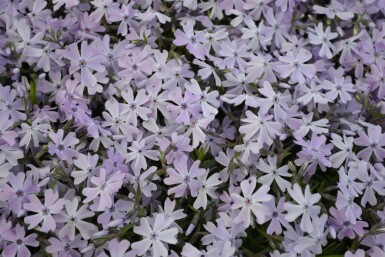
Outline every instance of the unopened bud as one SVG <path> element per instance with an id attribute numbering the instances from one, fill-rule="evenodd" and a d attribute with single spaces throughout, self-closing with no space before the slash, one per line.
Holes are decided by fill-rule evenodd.
<path id="1" fill-rule="evenodd" d="M 92 244 L 89 245 L 85 248 L 81 250 L 81 253 L 86 253 L 95 249 L 94 245 Z"/>
<path id="2" fill-rule="evenodd" d="M 285 133 L 283 134 L 281 134 L 279 138 L 281 140 L 279 141 L 283 141 L 286 140 L 288 135 Z"/>
<path id="3" fill-rule="evenodd" d="M 109 231 L 105 230 L 101 230 L 103 231 L 100 231 L 96 233 L 91 237 L 95 238 L 98 238 L 103 237 L 109 235 Z"/>
<path id="4" fill-rule="evenodd" d="M 13 68 L 12 71 L 13 75 L 14 73 L 15 75 L 20 73 L 20 69 L 18 68 Z"/>
<path id="5" fill-rule="evenodd" d="M 185 236 L 189 236 L 193 231 L 195 229 L 195 225 L 194 224 L 190 224 L 185 234 Z"/>

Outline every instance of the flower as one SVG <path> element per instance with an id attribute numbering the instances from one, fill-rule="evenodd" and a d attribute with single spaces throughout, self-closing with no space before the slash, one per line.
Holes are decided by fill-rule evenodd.
<path id="1" fill-rule="evenodd" d="M 119 172 L 111 174 L 107 177 L 106 170 L 101 168 L 99 172 L 100 173 L 98 177 L 94 176 L 90 180 L 95 187 L 84 188 L 82 192 L 86 197 L 83 201 L 84 203 L 88 203 L 98 197 L 100 198 L 97 206 L 97 210 L 100 211 L 104 210 L 107 206 L 109 209 L 112 205 L 112 195 L 116 193 L 120 189 L 122 185 L 122 180 L 125 175 Z"/>
<path id="2" fill-rule="evenodd" d="M 166 218 L 164 214 L 156 214 L 153 220 L 149 220 L 146 218 L 141 218 L 139 226 L 134 227 L 134 233 L 143 236 L 143 240 L 136 242 L 131 245 L 133 250 L 140 256 L 143 256 L 144 253 L 151 248 L 153 253 L 152 256 L 155 257 L 168 256 L 167 244 L 176 244 L 178 231 L 176 228 L 169 228 L 173 222 L 173 218 Z"/>
<path id="3" fill-rule="evenodd" d="M 294 247 L 294 250 L 298 253 L 302 253 L 305 249 L 309 249 L 313 254 L 321 254 L 322 252 L 322 246 L 325 246 L 327 243 L 327 232 L 325 232 L 325 227 L 328 217 L 325 213 L 320 217 L 315 217 L 313 220 L 314 224 L 314 228 L 311 233 L 310 231 L 308 236 L 303 237 L 305 236 L 300 237 L 297 243 Z"/>
<path id="4" fill-rule="evenodd" d="M 304 64 L 312 58 L 312 54 L 306 50 L 301 48 L 298 53 L 291 51 L 287 52 L 286 56 L 278 57 L 282 64 L 280 64 L 275 68 L 280 74 L 281 77 L 286 78 L 290 76 L 290 78 L 293 82 L 297 82 L 302 84 L 305 82 L 305 78 L 313 78 L 316 72 L 315 66 L 311 64 Z"/>
<path id="5" fill-rule="evenodd" d="M 282 192 L 285 192 L 287 188 L 291 187 L 291 183 L 281 177 L 290 177 L 293 175 L 289 173 L 288 174 L 289 167 L 288 169 L 288 165 L 280 166 L 282 167 L 277 168 L 277 156 L 268 156 L 267 161 L 268 159 L 268 165 L 263 158 L 262 158 L 256 166 L 256 168 L 266 174 L 258 178 L 258 182 L 262 184 L 263 185 L 271 186 L 272 182 L 275 181 L 279 187 Z"/>
<path id="6" fill-rule="evenodd" d="M 62 212 L 54 216 L 54 220 L 59 223 L 65 223 L 63 227 L 59 231 L 58 235 L 61 237 L 67 236 L 71 241 L 75 239 L 75 229 L 78 229 L 82 236 L 82 238 L 88 240 L 92 236 L 90 236 L 92 232 L 97 231 L 97 227 L 91 223 L 82 220 L 86 218 L 92 217 L 96 214 L 93 212 L 88 210 L 88 204 L 83 204 L 78 210 L 79 204 L 79 200 L 75 197 L 74 199 L 65 201 L 65 212 Z"/>
<path id="7" fill-rule="evenodd" d="M 217 198 L 217 196 L 215 192 L 217 188 L 218 185 L 222 183 L 222 182 L 219 178 L 219 173 L 214 174 L 208 178 L 207 179 L 208 174 L 208 170 L 203 176 L 197 178 L 200 183 L 200 186 L 198 190 L 198 195 L 193 205 L 194 209 L 198 209 L 201 207 L 206 210 L 207 204 L 207 195 L 208 195 L 212 198 Z"/>
<path id="8" fill-rule="evenodd" d="M 362 131 L 358 132 L 359 137 L 354 139 L 354 143 L 359 146 L 365 146 L 366 148 L 360 151 L 357 155 L 359 158 L 363 158 L 364 160 L 368 161 L 373 153 L 374 153 L 376 157 L 380 160 L 383 160 L 385 157 L 385 149 L 380 146 L 385 146 L 385 133 L 383 134 L 382 135 L 382 130 L 380 126 L 376 125 L 378 126 L 369 126 L 367 129 L 367 134 L 366 134 Z"/>
<path id="9" fill-rule="evenodd" d="M 199 96 L 193 94 L 189 91 L 185 91 L 183 97 L 182 91 L 179 87 L 169 93 L 169 97 L 176 105 L 171 104 L 166 107 L 170 111 L 171 117 L 174 117 L 176 122 L 179 123 L 188 124 L 190 121 L 191 115 L 197 119 L 200 117 L 200 113 L 201 109 L 199 101 Z"/>
<path id="10" fill-rule="evenodd" d="M 70 255 L 71 256 L 81 256 L 79 252 L 80 251 L 74 250 L 77 249 L 81 249 L 86 247 L 87 246 L 87 242 L 83 240 L 81 240 L 81 236 L 79 233 L 73 240 L 69 240 L 68 236 L 66 236 L 62 238 L 59 237 L 59 239 L 54 237 L 49 238 L 48 241 L 51 244 L 45 248 L 48 253 L 54 254 L 58 254 L 58 256 L 62 257 Z"/>
<path id="11" fill-rule="evenodd" d="M 187 153 L 191 152 L 194 148 L 189 144 L 190 140 L 187 136 L 183 135 L 176 135 L 178 134 L 174 131 L 171 135 L 171 141 L 165 137 L 159 138 L 157 138 L 157 141 L 161 150 L 165 153 L 166 157 L 166 160 L 168 164 L 172 163 L 174 159 L 180 159 L 178 160 L 185 158 L 186 154 Z"/>
<path id="12" fill-rule="evenodd" d="M 306 186 L 304 195 L 300 186 L 296 182 L 292 188 L 288 188 L 288 191 L 291 197 L 297 204 L 287 202 L 284 204 L 284 208 L 287 212 L 286 217 L 287 221 L 291 222 L 295 220 L 302 215 L 300 226 L 302 230 L 309 233 L 313 232 L 314 228 L 313 222 L 312 222 L 319 213 L 321 209 L 319 206 L 315 205 L 320 199 L 321 195 L 317 193 L 315 194 L 311 194 L 309 185 Z"/>
<path id="13" fill-rule="evenodd" d="M 241 208 L 241 210 L 234 220 L 237 223 L 244 223 L 246 228 L 250 226 L 251 222 L 251 212 L 255 215 L 256 221 L 260 224 L 266 222 L 266 217 L 269 213 L 269 209 L 261 203 L 271 200 L 272 197 L 273 196 L 267 193 L 271 188 L 265 185 L 260 187 L 257 191 L 253 193 L 255 189 L 257 180 L 256 182 L 255 176 L 241 182 L 241 186 L 243 197 L 236 193 L 231 193 L 231 198 L 234 202 L 231 206 L 232 209 L 237 209 Z"/>
<path id="14" fill-rule="evenodd" d="M 75 186 L 81 183 L 85 180 L 90 178 L 90 176 L 94 175 L 99 157 L 97 154 L 93 155 L 92 156 L 89 152 L 87 155 L 81 154 L 80 153 L 74 161 L 74 165 L 81 170 L 75 170 L 71 172 L 71 175 L 74 179 Z"/>
<path id="15" fill-rule="evenodd" d="M 36 195 L 32 194 L 28 195 L 29 203 L 24 203 L 24 209 L 33 212 L 37 214 L 25 217 L 24 220 L 29 225 L 28 229 L 32 229 L 42 222 L 42 226 L 40 229 L 42 232 L 55 231 L 56 227 L 56 223 L 51 215 L 60 213 L 63 207 L 65 200 L 60 198 L 58 192 L 51 189 L 47 189 L 49 190 L 44 191 L 44 206 L 41 202 Z"/>
<path id="16" fill-rule="evenodd" d="M 261 144 L 266 143 L 264 144 L 270 145 L 273 143 L 273 139 L 278 135 L 280 135 L 281 124 L 279 122 L 269 121 L 274 117 L 271 115 L 263 115 L 260 113 L 256 115 L 250 111 L 246 111 L 246 118 L 241 120 L 241 121 L 249 124 L 241 126 L 239 130 L 240 132 L 245 134 L 244 139 L 247 140 L 251 139 L 253 136 L 257 136 L 257 141 Z"/>
<path id="17" fill-rule="evenodd" d="M 194 27 L 194 23 L 190 21 L 189 21 L 184 25 L 182 25 L 184 32 L 178 29 L 175 32 L 175 39 L 173 42 L 175 45 L 180 46 L 187 45 L 187 50 L 197 58 L 203 60 L 205 59 L 205 54 L 206 56 L 207 51 L 204 45 L 207 41 L 205 34 L 201 31 L 197 33 L 195 33 L 193 27 Z"/>
<path id="18" fill-rule="evenodd" d="M 148 116 L 151 112 L 148 108 L 141 106 L 143 105 L 149 100 L 149 96 L 147 95 L 143 89 L 139 90 L 134 100 L 134 97 L 133 92 L 131 88 L 129 88 L 121 93 L 123 98 L 126 102 L 126 104 L 122 104 L 122 114 L 128 113 L 127 114 L 126 122 L 129 124 L 134 124 L 132 125 L 137 126 L 137 115 L 141 118 L 146 121 L 148 120 Z"/>
<path id="19" fill-rule="evenodd" d="M 81 83 L 86 86 L 91 88 L 95 86 L 98 80 L 92 72 L 93 71 L 100 72 L 104 72 L 106 67 L 102 64 L 104 60 L 103 56 L 99 53 L 98 49 L 92 45 L 88 45 L 86 41 L 82 41 L 80 54 L 79 55 L 78 45 L 75 43 L 70 45 L 65 55 L 65 58 L 71 61 L 71 65 L 69 69 L 70 74 L 74 73 L 80 69 L 81 75 Z"/>
<path id="20" fill-rule="evenodd" d="M 200 182 L 196 178 L 205 174 L 205 170 L 199 167 L 201 161 L 196 161 L 188 168 L 187 161 L 188 163 L 188 157 L 179 158 L 173 161 L 174 168 L 168 168 L 166 172 L 170 175 L 164 179 L 165 185 L 178 185 L 172 188 L 167 191 L 168 195 L 175 194 L 175 197 L 180 197 L 185 194 L 187 189 L 188 189 L 192 196 L 197 196 L 199 187 L 200 187 Z"/>
<path id="21" fill-rule="evenodd" d="M 333 101 L 339 96 L 340 99 L 342 103 L 346 103 L 352 99 L 351 93 L 353 93 L 357 91 L 354 89 L 354 85 L 350 82 L 350 78 L 346 79 L 343 77 L 340 78 L 334 78 L 334 83 L 331 82 L 327 80 L 324 80 L 322 86 L 324 89 L 329 90 L 325 95 L 325 97 L 332 101 Z"/>
<path id="22" fill-rule="evenodd" d="M 310 43 L 316 45 L 321 45 L 321 48 L 319 52 L 319 56 L 322 57 L 327 57 L 328 59 L 332 58 L 333 54 L 332 54 L 331 50 L 335 51 L 335 47 L 334 46 L 330 41 L 333 39 L 337 38 L 338 34 L 333 32 L 331 32 L 331 28 L 327 26 L 324 32 L 323 27 L 323 23 L 320 23 L 316 26 L 314 30 L 315 33 L 309 33 L 309 35 Z"/>
<path id="23" fill-rule="evenodd" d="M 33 140 L 33 146 L 35 147 L 39 146 L 40 141 L 42 141 L 44 137 L 43 135 L 49 133 L 49 129 L 51 128 L 50 124 L 43 123 L 39 123 L 43 121 L 39 119 L 35 119 L 32 123 L 31 126 L 25 123 L 21 123 L 22 131 L 19 133 L 25 133 L 24 137 L 20 139 L 20 146 L 24 146 L 27 148 L 29 147 L 31 139 Z"/>
<path id="24" fill-rule="evenodd" d="M 284 197 L 281 197 L 278 202 L 276 206 L 275 201 L 273 197 L 270 201 L 264 203 L 264 205 L 268 207 L 270 211 L 266 218 L 267 221 L 271 220 L 271 221 L 267 229 L 267 233 L 269 234 L 273 234 L 274 233 L 278 235 L 282 234 L 283 230 L 281 225 L 282 225 L 286 228 L 291 227 L 285 218 L 284 209 L 284 205 L 285 201 Z"/>
<path id="25" fill-rule="evenodd" d="M 31 253 L 27 247 L 28 246 L 36 247 L 39 246 L 39 243 L 36 239 L 38 235 L 36 233 L 25 236 L 25 234 L 26 234 L 24 229 L 20 224 L 16 224 L 15 228 L 12 229 L 7 231 L 4 235 L 4 239 L 10 242 L 12 242 L 6 246 L 3 252 L 3 256 L 4 255 L 12 257 L 16 256 L 30 257 Z"/>
<path id="26" fill-rule="evenodd" d="M 49 143 L 49 146 L 48 151 L 51 155 L 56 154 L 60 159 L 65 160 L 70 160 L 77 155 L 77 151 L 71 148 L 71 146 L 77 145 L 79 141 L 76 137 L 76 134 L 73 132 L 68 133 L 66 137 L 63 140 L 64 133 L 63 129 L 59 129 L 56 134 L 53 131 L 49 133 L 49 137 L 51 138 L 52 142 Z"/>
<path id="27" fill-rule="evenodd" d="M 8 207 L 16 214 L 21 212 L 25 203 L 27 202 L 29 195 L 36 193 L 40 191 L 37 185 L 34 184 L 32 180 L 32 176 L 26 176 L 24 172 L 20 172 L 15 175 L 9 172 L 8 179 L 10 186 L 7 184 L 0 184 L 1 193 L 0 196 L 0 201 L 8 201 Z M 5 166 L 0 166 L 3 168 Z"/>

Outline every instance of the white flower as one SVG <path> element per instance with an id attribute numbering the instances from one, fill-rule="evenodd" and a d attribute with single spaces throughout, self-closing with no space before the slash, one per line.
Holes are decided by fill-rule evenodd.
<path id="1" fill-rule="evenodd" d="M 259 176 L 258 182 L 264 185 L 270 186 L 272 184 L 273 180 L 275 180 L 279 187 L 283 192 L 292 185 L 291 184 L 291 183 L 283 179 L 282 177 L 290 177 L 293 175 L 289 173 L 288 172 L 288 165 L 285 165 L 281 167 L 277 168 L 277 157 L 275 156 L 268 156 L 267 161 L 268 159 L 268 165 L 262 158 L 259 163 L 259 164 L 256 165 L 257 169 L 267 174 L 260 177 Z"/>
<path id="2" fill-rule="evenodd" d="M 320 206 L 313 205 L 321 199 L 321 195 L 317 193 L 315 194 L 311 194 L 309 185 L 306 186 L 305 190 L 305 194 L 302 193 L 302 189 L 298 184 L 294 184 L 292 189 L 288 188 L 288 191 L 293 200 L 294 200 L 299 204 L 285 203 L 284 208 L 288 213 L 286 214 L 286 218 L 290 223 L 302 215 L 302 219 L 300 225 L 301 229 L 306 232 L 311 233 L 314 229 L 312 224 L 311 219 L 317 216 L 321 210 Z"/>
<path id="3" fill-rule="evenodd" d="M 219 173 L 214 173 L 211 177 L 207 179 L 208 173 L 210 172 L 206 171 L 206 173 L 202 176 L 198 178 L 201 184 L 199 189 L 198 191 L 198 195 L 193 205 L 194 209 L 198 209 L 201 207 L 206 210 L 207 204 L 207 195 L 208 195 L 213 198 L 217 198 L 217 196 L 215 192 L 216 190 L 218 185 L 222 183 L 219 179 Z"/>
<path id="4" fill-rule="evenodd" d="M 89 239 L 92 232 L 97 231 L 97 227 L 90 223 L 82 220 L 86 218 L 92 217 L 96 214 L 93 212 L 88 210 L 88 204 L 80 205 L 82 206 L 78 209 L 79 205 L 79 201 L 77 197 L 73 198 L 75 199 L 65 201 L 65 207 L 66 211 L 58 214 L 54 216 L 54 220 L 59 223 L 65 223 L 65 225 L 60 229 L 59 234 L 60 237 L 69 236 L 70 241 L 75 239 L 75 228 L 77 228 L 81 234 L 84 239 Z"/>
<path id="5" fill-rule="evenodd" d="M 177 244 L 177 237 L 178 232 L 177 228 L 173 228 L 167 229 L 175 221 L 171 218 L 166 219 L 164 214 L 157 214 L 153 220 L 151 226 L 147 218 L 140 218 L 140 225 L 134 228 L 134 232 L 139 235 L 143 236 L 143 240 L 136 242 L 132 244 L 132 249 L 136 251 L 137 255 L 142 256 L 148 249 L 152 248 L 153 257 L 168 257 L 168 249 L 166 248 L 167 244 Z"/>

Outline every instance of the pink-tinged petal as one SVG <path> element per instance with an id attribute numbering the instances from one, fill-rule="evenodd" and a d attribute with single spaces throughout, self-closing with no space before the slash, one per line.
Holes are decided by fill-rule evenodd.
<path id="1" fill-rule="evenodd" d="M 25 222 L 30 225 L 29 226 L 28 229 L 31 229 L 35 227 L 43 220 L 44 216 L 41 214 L 37 214 L 29 216 L 28 216 L 24 218 L 24 222 Z"/>
<path id="2" fill-rule="evenodd" d="M 285 203 L 284 205 L 284 209 L 288 212 L 285 217 L 289 222 L 291 222 L 293 221 L 301 215 L 304 211 L 303 207 L 298 205 L 295 205 L 291 203 Z"/>
<path id="3" fill-rule="evenodd" d="M 149 236 L 152 232 L 151 226 L 149 224 L 148 220 L 145 218 L 141 218 L 140 221 L 140 225 L 136 227 L 134 227 L 134 232 L 137 234 L 144 236 Z"/>
<path id="4" fill-rule="evenodd" d="M 46 232 L 51 231 L 55 231 L 56 227 L 56 223 L 51 215 L 47 215 L 45 216 L 44 217 L 41 229 L 41 231 Z"/>
<path id="5" fill-rule="evenodd" d="M 60 230 L 59 232 L 59 236 L 61 237 L 68 236 L 70 240 L 73 240 L 75 237 L 75 231 L 76 233 L 75 227 L 74 225 L 70 223 L 66 223 Z"/>
<path id="6" fill-rule="evenodd" d="M 25 174 L 24 172 L 20 172 L 15 175 L 12 173 L 9 174 L 8 179 L 9 182 L 13 188 L 17 190 L 17 189 L 21 189 L 23 188 L 23 184 L 25 179 Z"/>
<path id="7" fill-rule="evenodd" d="M 31 202 L 29 203 L 25 203 L 24 205 L 24 209 L 34 212 L 41 212 L 41 211 L 44 207 L 41 203 L 39 199 L 35 196 L 37 195 L 30 195 L 29 194 L 28 199 Z"/>
<path id="8" fill-rule="evenodd" d="M 23 239 L 24 244 L 30 246 L 36 247 L 40 244 L 39 243 L 36 239 L 37 238 L 37 234 L 31 234 L 27 236 Z"/>
<path id="9" fill-rule="evenodd" d="M 66 50 L 66 52 L 64 56 L 67 60 L 68 59 L 73 62 L 77 63 L 81 58 L 79 52 L 78 47 L 76 43 L 69 45 L 67 52 Z"/>
<path id="10" fill-rule="evenodd" d="M 90 68 L 84 67 L 82 68 L 81 69 L 81 83 L 88 86 L 93 86 L 97 83 L 97 79 L 96 78 L 89 69 Z"/>
<path id="11" fill-rule="evenodd" d="M 256 218 L 258 223 L 261 224 L 262 224 L 266 221 L 266 217 L 271 213 L 270 209 L 268 207 L 261 204 L 252 204 L 251 207 L 251 209 Z"/>
<path id="12" fill-rule="evenodd" d="M 85 203 L 87 203 L 93 200 L 99 195 L 100 191 L 98 188 L 85 188 L 84 190 L 83 188 L 82 194 L 86 196 L 87 198 L 82 201 Z"/>
<path id="13" fill-rule="evenodd" d="M 79 231 L 84 239 L 88 240 L 92 236 L 90 236 L 92 232 L 97 231 L 97 227 L 94 225 L 90 223 L 80 220 L 76 222 L 76 227 Z"/>
<path id="14" fill-rule="evenodd" d="M 130 242 L 126 240 L 123 240 L 119 242 L 118 241 L 116 238 L 108 243 L 108 248 L 111 256 L 116 256 L 120 257 L 121 256 L 123 257 L 125 253 L 128 249 L 130 245 Z"/>
<path id="15" fill-rule="evenodd" d="M 153 241 L 153 256 L 156 257 L 168 256 L 168 251 L 166 247 L 165 247 L 163 243 L 158 240 L 154 240 L 156 241 Z"/>
<path id="16" fill-rule="evenodd" d="M 148 238 L 146 238 L 142 240 L 131 244 L 132 249 L 140 256 L 142 256 L 151 246 L 153 241 Z M 167 252 L 166 255 L 164 256 L 167 256 Z"/>
<path id="17" fill-rule="evenodd" d="M 252 199 L 253 201 L 264 202 L 270 201 L 272 197 L 272 195 L 269 195 L 268 192 L 270 191 L 270 187 L 265 185 L 264 185 L 256 191 L 252 196 Z"/>
<path id="18" fill-rule="evenodd" d="M 161 241 L 171 244 L 175 244 L 177 243 L 177 239 L 176 237 L 178 233 L 178 229 L 176 228 L 173 228 L 169 229 L 162 231 L 158 233 L 158 239 Z"/>
<path id="19" fill-rule="evenodd" d="M 65 201 L 64 199 L 59 199 L 59 200 L 55 202 L 55 203 L 50 206 L 49 205 L 50 213 L 56 214 L 60 213 L 63 208 Z"/>
<path id="20" fill-rule="evenodd" d="M 310 214 L 307 212 L 305 212 L 302 217 L 300 225 L 301 229 L 306 232 L 311 233 L 313 230 L 313 225 L 310 218 Z"/>
<path id="21" fill-rule="evenodd" d="M 246 180 L 242 181 L 241 186 L 242 192 L 245 197 L 251 197 L 252 194 L 256 186 L 256 181 L 255 177 L 252 177 L 248 180 Z"/>
<path id="22" fill-rule="evenodd" d="M 9 245 L 5 247 L 5 248 L 2 254 L 5 256 L 13 257 L 15 256 L 17 251 L 18 251 L 18 245 L 17 247 L 16 243 L 13 243 Z"/>
<path id="23" fill-rule="evenodd" d="M 249 226 L 251 222 L 251 217 L 250 208 L 245 206 L 246 207 L 243 207 L 237 216 L 234 221 L 238 224 L 243 222 L 245 226 L 245 227 L 249 227 Z"/>
<path id="24" fill-rule="evenodd" d="M 190 39 L 186 34 L 181 31 L 182 30 L 177 29 L 175 32 L 175 35 L 176 39 L 172 42 L 176 45 L 179 46 L 188 45 L 186 44 L 190 43 Z"/>

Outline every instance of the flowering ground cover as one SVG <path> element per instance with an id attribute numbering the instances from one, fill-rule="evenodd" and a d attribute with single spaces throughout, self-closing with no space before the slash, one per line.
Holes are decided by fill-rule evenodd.
<path id="1" fill-rule="evenodd" d="M 68 0 L 0 0 L 0 255 L 7 257 L 51 256 L 56 257 L 129 257 L 133 256 L 180 257 L 313 257 L 385 257 L 385 0 Z"/>

